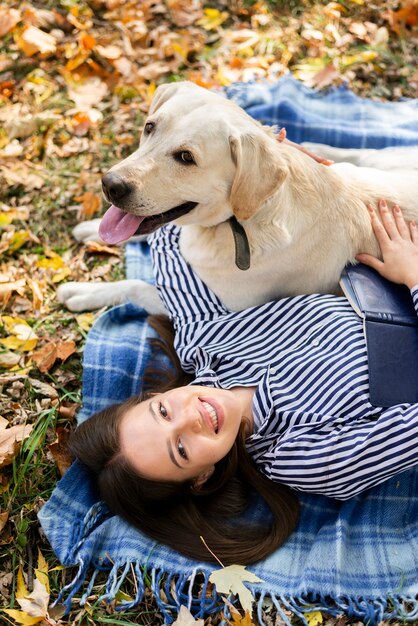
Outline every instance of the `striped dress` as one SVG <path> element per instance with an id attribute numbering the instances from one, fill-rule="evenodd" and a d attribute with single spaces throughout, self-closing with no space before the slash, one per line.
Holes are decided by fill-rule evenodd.
<path id="1" fill-rule="evenodd" d="M 368 364 L 362 323 L 345 298 L 331 295 L 306 295 L 282 299 L 232 313 L 192 270 L 180 253 L 179 242 L 180 228 L 168 224 L 149 238 L 157 286 L 176 329 L 175 346 L 184 370 L 195 376 L 193 383 L 227 389 L 236 386 L 256 386 L 253 405 L 254 431 L 246 440 L 248 450 L 258 467 L 269 479 L 286 484 L 297 490 L 321 494 L 343 500 L 351 497 L 418 463 L 418 405 L 404 404 L 388 408 L 372 406 L 369 401 Z M 418 286 L 411 290 L 415 308 L 418 312 Z"/>

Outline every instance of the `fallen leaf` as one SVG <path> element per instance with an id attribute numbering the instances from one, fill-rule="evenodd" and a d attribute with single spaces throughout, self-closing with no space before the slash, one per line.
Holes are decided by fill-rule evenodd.
<path id="1" fill-rule="evenodd" d="M 0 512 L 0 535 L 3 530 L 8 520 L 9 516 L 9 511 L 4 511 L 6 512 Z"/>
<path id="2" fill-rule="evenodd" d="M 57 356 L 57 351 L 56 344 L 52 342 L 49 342 L 32 354 L 32 359 L 42 373 L 48 372 L 54 364 L 56 360 Z"/>
<path id="3" fill-rule="evenodd" d="M 38 338 L 37 336 L 31 327 L 24 319 L 7 316 L 1 316 L 0 320 L 9 334 L 8 338 L 0 339 L 0 343 L 10 350 L 20 350 L 25 352 L 33 350 L 37 344 Z"/>
<path id="4" fill-rule="evenodd" d="M 229 14 L 225 11 L 222 12 L 215 8 L 205 8 L 204 11 L 204 17 L 203 17 L 197 21 L 197 24 L 201 26 L 206 30 L 216 30 L 229 18 Z"/>
<path id="5" fill-rule="evenodd" d="M 172 626 L 203 626 L 205 621 L 202 619 L 195 619 L 191 613 L 188 608 L 181 604 L 177 619 L 173 622 Z"/>
<path id="6" fill-rule="evenodd" d="M 30 435 L 33 425 L 23 424 L 12 426 L 8 428 L 8 421 L 4 418 L 0 416 L 0 468 L 11 464 L 13 461 L 20 448 L 20 443 Z"/>
<path id="7" fill-rule="evenodd" d="M 22 358 L 20 354 L 18 354 L 8 351 L 4 352 L 0 352 L 0 367 L 2 367 L 6 369 L 10 369 L 18 365 L 18 364 L 21 359 Z"/>
<path id="8" fill-rule="evenodd" d="M 29 593 L 24 580 L 22 569 L 19 568 L 17 579 L 16 599 L 22 610 L 20 611 L 13 609 L 1 609 L 8 615 L 14 619 L 18 624 L 25 626 L 31 626 L 42 622 L 52 624 L 48 613 L 49 595 L 50 595 L 48 575 L 48 566 L 42 554 L 39 549 L 38 554 L 38 565 L 35 571 L 36 577 L 33 583 L 33 591 Z"/>
<path id="9" fill-rule="evenodd" d="M 108 255 L 120 256 L 122 251 L 118 248 L 111 246 L 107 246 L 94 241 L 91 241 L 86 244 L 87 246 L 87 251 L 91 253 L 110 254 Z"/>
<path id="10" fill-rule="evenodd" d="M 59 426 L 55 432 L 57 440 L 49 444 L 48 448 L 53 457 L 59 472 L 62 477 L 75 459 L 68 448 L 68 439 L 70 435 L 69 431 Z"/>
<path id="11" fill-rule="evenodd" d="M 25 25 L 21 32 L 16 38 L 17 43 L 20 49 L 28 56 L 32 56 L 38 53 L 42 55 L 46 55 L 54 53 L 56 50 L 56 38 L 50 34 L 32 25 Z"/>
<path id="12" fill-rule="evenodd" d="M 228 619 L 228 623 L 232 626 L 252 626 L 255 624 L 252 620 L 251 614 L 247 611 L 245 613 L 243 617 L 234 607 L 230 606 L 230 610 L 233 621 L 231 623 Z"/>
<path id="13" fill-rule="evenodd" d="M 170 13 L 172 21 L 178 26 L 182 27 L 191 25 L 199 18 L 201 18 L 203 14 L 202 8 L 200 0 L 165 0 Z"/>
<path id="14" fill-rule="evenodd" d="M 308 622 L 308 626 L 318 626 L 323 623 L 323 617 L 321 612 L 319 611 L 314 611 L 310 612 L 304 613 L 304 616 L 307 622 Z"/>
<path id="15" fill-rule="evenodd" d="M 216 587 L 218 593 L 228 595 L 231 593 L 238 595 L 243 610 L 251 613 L 254 597 L 252 593 L 248 588 L 244 586 L 243 582 L 264 582 L 242 565 L 232 565 L 215 571 L 211 573 L 209 579 Z"/>
<path id="16" fill-rule="evenodd" d="M 95 215 L 101 210 L 102 206 L 102 198 L 99 194 L 87 191 L 81 197 L 76 199 L 82 202 L 82 207 L 78 214 L 78 219 L 83 220 L 91 219 Z"/>
<path id="17" fill-rule="evenodd" d="M 418 4 L 417 0 L 403 0 L 399 9 L 395 11 L 391 10 L 388 11 L 388 21 L 393 31 L 400 35 L 402 31 L 408 26 L 413 28 L 417 26 L 418 22 Z"/>
<path id="18" fill-rule="evenodd" d="M 81 84 L 68 88 L 68 96 L 75 102 L 76 106 L 79 111 L 87 111 L 95 105 L 99 104 L 108 93 L 109 89 L 105 82 L 98 77 L 92 77 Z"/>
<path id="19" fill-rule="evenodd" d="M 28 382 L 29 381 L 33 389 L 40 393 L 43 396 L 51 398 L 58 398 L 58 393 L 55 388 L 47 383 L 32 378 L 28 378 Z"/>
<path id="20" fill-rule="evenodd" d="M 0 37 L 2 37 L 12 30 L 21 19 L 21 15 L 19 11 L 15 9 L 6 7 L 0 7 Z"/>
<path id="21" fill-rule="evenodd" d="M 96 317 L 94 313 L 82 313 L 84 314 L 77 315 L 76 318 L 77 323 L 81 329 L 85 331 L 89 331 L 94 322 L 95 318 Z"/>

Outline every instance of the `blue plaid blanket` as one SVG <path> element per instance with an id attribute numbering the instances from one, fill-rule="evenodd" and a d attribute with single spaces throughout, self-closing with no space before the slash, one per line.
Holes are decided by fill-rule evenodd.
<path id="1" fill-rule="evenodd" d="M 301 495 L 302 514 L 297 528 L 285 545 L 265 560 L 249 567 L 264 582 L 250 585 L 257 599 L 256 608 L 261 625 L 266 605 L 274 608 L 286 623 L 290 624 L 286 611 L 293 611 L 306 623 L 305 613 L 317 610 L 358 618 L 372 626 L 384 619 L 396 618 L 409 621 L 418 620 L 418 468 L 397 476 L 382 485 L 344 503 L 317 496 Z M 59 594 L 69 608 L 72 596 L 82 588 L 84 602 L 92 590 L 98 572 L 107 570 L 107 583 L 103 598 L 112 602 L 127 576 L 136 578 L 137 594 L 132 600 L 117 600 L 116 609 L 131 608 L 143 598 L 145 581 L 149 582 L 167 624 L 172 622 L 181 604 L 187 605 L 196 617 L 204 617 L 223 608 L 223 599 L 214 593 L 206 594 L 206 587 L 213 565 L 193 561 L 143 536 L 119 518 L 110 515 L 106 507 L 98 498 L 83 468 L 76 462 L 60 482 L 38 516 L 58 559 L 65 565 L 78 565 L 77 575 Z M 316 141 L 342 147 L 380 148 L 391 145 L 418 144 L 418 101 L 383 103 L 360 99 L 345 88 L 335 89 L 324 95 L 306 88 L 289 76 L 274 84 L 236 84 L 227 89 L 226 94 L 263 122 L 286 127 L 289 138 L 295 141 Z M 83 420 L 96 411 L 138 392 L 145 362 L 162 357 L 152 352 L 146 340 L 152 335 L 143 310 L 129 304 L 107 311 L 98 319 L 88 335 L 84 359 L 83 406 L 78 419 Z M 138 277 L 152 281 L 147 244 L 128 244 L 126 257 L 128 278 Z M 197 575 L 204 588 L 192 584 Z M 260 515 L 259 505 L 249 515 Z"/>

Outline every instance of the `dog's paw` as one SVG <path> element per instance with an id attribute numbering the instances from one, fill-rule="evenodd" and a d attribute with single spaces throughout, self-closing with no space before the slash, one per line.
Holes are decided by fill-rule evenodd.
<path id="1" fill-rule="evenodd" d="M 76 240 L 81 243 L 87 243 L 88 241 L 103 242 L 99 235 L 99 226 L 101 221 L 101 217 L 96 219 L 90 220 L 82 222 L 75 226 L 72 232 L 73 235 Z"/>
<path id="2" fill-rule="evenodd" d="M 70 311 L 77 312 L 95 310 L 112 303 L 109 299 L 108 289 L 106 283 L 91 283 L 69 282 L 59 286 L 57 290 L 57 299 L 60 303 L 65 305 Z"/>

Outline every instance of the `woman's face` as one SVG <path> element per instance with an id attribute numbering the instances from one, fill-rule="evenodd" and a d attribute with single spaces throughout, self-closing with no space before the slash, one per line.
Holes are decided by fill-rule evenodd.
<path id="1" fill-rule="evenodd" d="M 193 478 L 197 487 L 204 483 L 213 472 L 215 463 L 222 459 L 230 450 L 236 438 L 245 410 L 245 404 L 240 394 L 232 390 L 228 390 L 198 386 L 185 386 L 160 394 L 154 395 L 149 399 L 129 409 L 122 419 L 120 426 L 120 439 L 121 453 L 141 476 L 153 480 L 185 481 Z"/>

